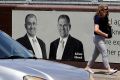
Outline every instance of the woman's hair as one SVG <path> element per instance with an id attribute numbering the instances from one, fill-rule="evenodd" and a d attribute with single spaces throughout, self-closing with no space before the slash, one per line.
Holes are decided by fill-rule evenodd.
<path id="1" fill-rule="evenodd" d="M 107 9 L 108 12 L 108 5 L 104 4 L 100 4 L 98 7 L 96 14 L 97 15 L 101 17 L 104 17 L 105 10 Z M 107 15 L 108 17 L 108 13 L 107 11 Z"/>

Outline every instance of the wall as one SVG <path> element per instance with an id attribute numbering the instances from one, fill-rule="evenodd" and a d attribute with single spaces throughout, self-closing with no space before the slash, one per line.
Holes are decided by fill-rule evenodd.
<path id="1" fill-rule="evenodd" d="M 54 6 L 48 5 L 11 5 L 13 6 L 8 5 L 6 6 L 4 6 L 0 7 L 2 9 L 1 12 L 0 10 L 1 14 L 0 18 L 2 18 L 1 21 L 0 20 L 2 26 L 5 26 L 1 29 L 4 31 L 11 35 L 12 35 L 13 38 L 16 39 L 24 35 L 25 34 L 24 21 L 25 15 L 29 13 L 33 13 L 38 16 L 39 25 L 37 35 L 44 41 L 45 41 L 47 49 L 47 53 L 49 56 L 49 46 L 50 42 L 56 39 L 59 35 L 57 29 L 57 19 L 60 14 L 66 14 L 70 16 L 72 28 L 70 32 L 72 36 L 82 41 L 83 43 L 85 55 L 85 60 L 88 61 L 90 57 L 92 54 L 94 47 L 92 40 L 93 30 L 93 17 L 95 13 L 97 5 L 84 5 L 86 6 L 80 5 L 75 6 L 71 5 L 65 6 L 66 5 L 60 6 L 62 5 L 52 5 Z M 109 57 L 109 61 L 117 67 L 119 64 L 120 60 L 119 56 L 120 54 L 119 47 L 120 43 L 119 39 L 120 29 L 119 11 L 118 7 L 120 6 L 110 6 L 110 21 L 113 27 L 114 32 L 113 33 L 113 38 L 110 40 L 106 40 L 106 44 L 109 49 L 108 50 Z M 61 62 L 79 67 L 85 67 L 86 63 L 86 62 L 74 62 L 70 61 L 66 62 L 67 61 L 61 61 Z M 98 68 L 100 67 L 96 65 L 101 65 L 101 63 L 96 63 L 95 67 Z M 101 62 L 101 58 L 99 57 L 97 60 L 97 62 Z M 101 68 L 103 68 L 102 66 Z M 82 65 L 79 65 L 80 64 Z"/>

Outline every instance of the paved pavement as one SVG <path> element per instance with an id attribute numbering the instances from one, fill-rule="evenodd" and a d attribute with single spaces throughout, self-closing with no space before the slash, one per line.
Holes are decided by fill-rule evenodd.
<path id="1" fill-rule="evenodd" d="M 94 69 L 92 70 L 96 73 L 90 75 L 94 78 L 91 80 L 120 80 L 120 71 L 117 72 L 111 75 L 108 75 L 106 70 L 98 69 Z"/>

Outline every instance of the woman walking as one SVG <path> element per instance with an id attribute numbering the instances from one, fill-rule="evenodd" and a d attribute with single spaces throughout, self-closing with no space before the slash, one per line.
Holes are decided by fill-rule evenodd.
<path id="1" fill-rule="evenodd" d="M 106 69 L 107 69 L 109 74 L 113 74 L 113 73 L 117 72 L 117 70 L 111 69 L 108 61 L 107 49 L 104 42 L 106 38 L 110 38 L 112 36 L 107 33 L 109 33 L 107 29 L 107 28 L 111 26 L 109 26 L 109 22 L 108 15 L 109 17 L 108 6 L 106 5 L 99 5 L 96 13 L 94 17 L 94 35 L 93 39 L 95 46 L 94 52 L 92 56 L 92 58 L 87 64 L 86 68 L 84 68 L 90 72 L 90 73 L 94 73 L 91 68 L 93 65 L 96 59 L 99 55 L 100 53 L 102 56 L 102 60 Z"/>

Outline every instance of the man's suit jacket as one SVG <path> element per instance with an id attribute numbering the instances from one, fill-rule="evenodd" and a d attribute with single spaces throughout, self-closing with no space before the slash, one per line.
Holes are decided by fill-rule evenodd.
<path id="1" fill-rule="evenodd" d="M 82 42 L 76 39 L 69 35 L 68 39 L 66 43 L 65 49 L 64 50 L 63 55 L 61 60 L 65 60 L 66 62 L 66 60 L 75 61 L 84 61 L 84 55 L 83 46 Z M 49 59 L 52 60 L 56 60 L 56 55 L 59 42 L 60 38 L 58 38 L 58 39 L 54 41 L 50 44 L 50 48 Z"/>
<path id="2" fill-rule="evenodd" d="M 28 37 L 26 33 L 26 35 L 16 40 L 26 48 L 29 50 L 31 50 L 35 56 L 35 53 L 30 42 Z M 46 53 L 46 49 L 45 44 L 41 39 L 37 38 L 38 41 L 41 48 L 42 52 L 43 59 L 46 59 L 47 58 Z"/>

